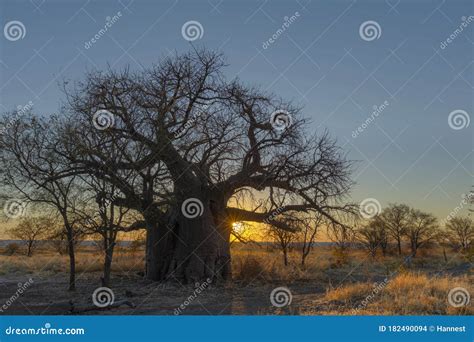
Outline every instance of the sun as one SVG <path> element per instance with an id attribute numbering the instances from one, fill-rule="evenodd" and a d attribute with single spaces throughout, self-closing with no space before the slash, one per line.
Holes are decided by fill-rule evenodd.
<path id="1" fill-rule="evenodd" d="M 244 226 L 242 222 L 233 222 L 232 225 L 232 229 L 237 233 L 242 233 Z"/>

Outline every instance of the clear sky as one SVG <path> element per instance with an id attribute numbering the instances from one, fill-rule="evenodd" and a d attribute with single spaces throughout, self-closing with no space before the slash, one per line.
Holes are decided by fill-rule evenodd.
<path id="1" fill-rule="evenodd" d="M 473 123 L 461 129 L 453 129 L 447 120 L 451 111 L 462 110 L 464 119 L 473 119 L 474 55 L 473 50 L 474 10 L 472 1 L 234 1 L 227 0 L 197 1 L 36 1 L 1 1 L 0 22 L 5 31 L 0 38 L 0 110 L 5 111 L 33 102 L 34 112 L 55 113 L 63 96 L 57 83 L 64 79 L 79 80 L 87 69 L 103 68 L 109 63 L 114 69 L 129 65 L 133 69 L 146 68 L 163 56 L 189 50 L 192 44 L 221 50 L 227 57 L 229 65 L 225 71 L 229 78 L 237 76 L 243 81 L 260 86 L 304 106 L 304 114 L 312 120 L 310 130 L 328 129 L 348 152 L 349 159 L 357 160 L 354 178 L 357 183 L 352 195 L 357 202 L 369 197 L 377 199 L 383 207 L 390 202 L 405 202 L 418 208 L 431 211 L 442 219 L 462 202 L 461 196 L 469 191 L 472 183 L 473 165 Z M 196 21 L 201 25 L 199 37 L 191 43 L 183 37 L 182 26 L 189 21 Z M 20 21 L 20 39 L 4 27 L 12 21 Z M 108 19 L 110 24 L 106 32 L 87 48 L 87 44 L 106 24 Z M 374 105 L 379 106 L 388 102 L 377 116 L 372 114 Z M 353 133 L 369 118 L 373 119 L 361 132 Z M 370 20 L 368 32 L 360 31 L 361 25 Z M 375 28 L 375 36 L 369 35 L 371 25 Z M 453 39 L 446 44 L 446 39 L 452 35 Z"/>

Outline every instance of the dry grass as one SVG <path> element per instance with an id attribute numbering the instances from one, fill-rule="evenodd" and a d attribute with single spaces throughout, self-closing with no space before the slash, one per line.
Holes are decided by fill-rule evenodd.
<path id="1" fill-rule="evenodd" d="M 372 259 L 362 251 L 351 251 L 343 258 L 330 247 L 317 247 L 308 258 L 304 267 L 300 263 L 300 256 L 297 250 L 290 252 L 290 265 L 285 267 L 281 254 L 268 247 L 245 246 L 233 246 L 232 254 L 233 284 L 233 295 L 224 288 L 219 289 L 219 298 L 229 296 L 229 301 L 236 301 L 232 308 L 239 308 L 244 303 L 249 306 L 247 313 L 255 314 L 260 310 L 267 315 L 268 295 L 275 286 L 288 286 L 293 292 L 293 305 L 299 314 L 367 314 L 402 315 L 437 314 L 441 315 L 474 314 L 472 305 L 460 308 L 453 308 L 447 301 L 447 294 L 453 287 L 464 287 L 471 292 L 474 279 L 467 260 L 461 256 L 451 253 L 447 263 L 440 252 L 435 250 L 417 256 L 409 265 L 403 265 L 403 258 L 393 255 Z M 31 258 L 18 254 L 10 256 L 0 253 L 0 279 L 12 282 L 12 286 L 27 276 L 32 276 L 39 281 L 50 282 L 45 287 L 54 286 L 53 282 L 67 282 L 68 257 L 45 250 L 38 250 Z M 118 248 L 115 254 L 112 273 L 117 281 L 127 280 L 127 286 L 131 286 L 142 277 L 136 273 L 142 272 L 144 267 L 144 251 L 130 252 Z M 94 248 L 81 248 L 77 254 L 77 274 L 82 282 L 94 284 L 99 282 L 102 269 L 102 255 Z M 260 306 L 255 312 L 251 308 L 258 301 Z M 238 294 L 242 289 L 247 292 L 243 295 Z"/>
<path id="2" fill-rule="evenodd" d="M 431 277 L 424 274 L 405 272 L 385 281 L 376 284 L 366 283 L 360 283 L 348 285 L 328 291 L 323 300 L 328 302 L 329 306 L 337 305 L 339 314 L 350 314 L 369 315 L 373 314 L 396 315 L 415 315 L 419 314 L 448 315 L 470 315 L 474 314 L 472 303 L 460 308 L 453 307 L 447 300 L 449 291 L 455 287 L 462 287 L 472 293 L 472 278 L 466 275 L 458 277 L 435 276 Z"/>

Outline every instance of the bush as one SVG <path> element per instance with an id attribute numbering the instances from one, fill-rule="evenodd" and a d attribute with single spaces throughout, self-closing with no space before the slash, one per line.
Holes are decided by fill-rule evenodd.
<path id="1" fill-rule="evenodd" d="M 246 282 L 251 282 L 255 280 L 263 278 L 265 269 L 261 263 L 258 259 L 252 256 L 247 256 L 241 260 L 240 265 L 240 269 L 238 275 L 239 280 L 242 280 Z"/>
<path id="2" fill-rule="evenodd" d="M 10 256 L 15 254 L 19 251 L 20 247 L 17 243 L 9 243 L 5 248 L 5 254 Z"/>

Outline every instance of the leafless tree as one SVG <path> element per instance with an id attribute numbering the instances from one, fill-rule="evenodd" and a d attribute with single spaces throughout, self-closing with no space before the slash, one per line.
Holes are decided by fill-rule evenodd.
<path id="1" fill-rule="evenodd" d="M 415 257 L 417 252 L 420 247 L 437 238 L 440 232 L 438 227 L 437 220 L 432 214 L 423 212 L 417 209 L 410 209 L 410 220 L 405 233 L 408 238 L 410 243 L 411 253 L 412 256 Z"/>
<path id="2" fill-rule="evenodd" d="M 383 221 L 380 220 L 378 216 L 376 216 L 369 221 L 366 225 L 364 225 L 356 231 L 357 241 L 363 245 L 368 251 L 371 256 L 375 257 L 378 249 L 381 249 L 383 255 L 386 255 L 386 253 L 388 242 L 388 237 Z"/>
<path id="3" fill-rule="evenodd" d="M 20 221 L 16 226 L 12 227 L 9 231 L 9 235 L 13 237 L 23 241 L 26 245 L 26 256 L 31 257 L 34 250 L 37 246 L 38 241 L 44 239 L 47 235 L 47 229 L 51 226 L 52 222 L 51 218 L 44 216 L 31 216 L 21 219 Z"/>
<path id="4" fill-rule="evenodd" d="M 89 73 L 84 81 L 65 88 L 67 103 L 62 112 L 60 127 L 50 125 L 58 136 L 53 153 L 66 160 L 69 167 L 57 171 L 47 179 L 62 181 L 78 175 L 93 175 L 116 187 L 121 195 L 114 198 L 114 204 L 140 212 L 144 220 L 134 227 L 143 226 L 147 232 L 146 259 L 146 277 L 153 280 L 180 279 L 186 282 L 198 281 L 209 277 L 215 280 L 229 278 L 231 274 L 229 241 L 233 222 L 266 222 L 282 230 L 292 230 L 279 216 L 313 211 L 319 213 L 332 222 L 338 223 L 337 212 L 353 212 L 353 205 L 342 203 L 351 186 L 350 174 L 351 164 L 327 132 L 310 133 L 299 108 L 259 89 L 245 86 L 236 80 L 227 80 L 221 72 L 226 63 L 220 54 L 204 50 L 195 51 L 165 59 L 150 69 L 137 73 L 126 70 L 119 72 L 111 70 Z M 268 193 L 270 188 L 288 193 L 284 205 L 278 208 L 278 215 L 273 215 L 275 209 L 270 199 L 250 203 L 246 208 L 233 206 L 234 197 Z M 102 121 L 104 112 L 109 122 Z"/>
<path id="5" fill-rule="evenodd" d="M 291 245 L 296 241 L 298 234 L 295 232 L 271 226 L 269 226 L 267 231 L 271 241 L 274 242 L 281 251 L 283 256 L 283 261 L 285 266 L 288 266 L 289 261 L 288 256 Z"/>
<path id="6" fill-rule="evenodd" d="M 64 177 L 58 177 L 69 167 L 67 160 L 55 151 L 60 145 L 59 128 L 62 123 L 57 117 L 46 119 L 29 114 L 25 114 L 20 118 L 14 113 L 6 113 L 2 118 L 2 123 L 9 122 L 9 128 L 0 137 L 0 172 L 4 186 L 1 190 L 10 195 L 14 194 L 26 202 L 45 204 L 55 209 L 62 220 L 67 239 L 70 271 L 69 290 L 75 290 L 75 242 L 77 218 L 75 214 L 76 203 L 81 194 L 75 186 L 76 176 Z"/>
<path id="7" fill-rule="evenodd" d="M 468 251 L 472 245 L 474 240 L 474 227 L 472 219 L 469 217 L 456 217 L 449 220 L 446 224 L 446 236 L 451 245 L 455 248 L 463 251 L 464 252 Z"/>
<path id="8" fill-rule="evenodd" d="M 383 210 L 379 218 L 381 222 L 385 227 L 390 235 L 395 241 L 397 245 L 398 254 L 401 255 L 402 253 L 402 241 L 408 227 L 411 218 L 410 207 L 404 204 L 391 204 Z"/>
<path id="9" fill-rule="evenodd" d="M 338 250 L 343 251 L 350 247 L 350 246 L 354 241 L 355 237 L 355 233 L 353 225 L 343 224 L 328 224 L 326 231 L 328 239 L 333 242 Z"/>
<path id="10" fill-rule="evenodd" d="M 131 224 L 130 220 L 132 217 L 129 208 L 115 205 L 113 200 L 115 195 L 115 188 L 109 185 L 106 181 L 92 177 L 83 178 L 83 191 L 91 195 L 90 201 L 86 201 L 84 207 L 79 213 L 84 230 L 87 234 L 98 235 L 101 239 L 101 249 L 104 254 L 103 275 L 101 279 L 103 286 L 110 286 L 111 269 L 114 251 L 116 244 L 117 236 L 120 231 L 125 231 Z"/>
<path id="11" fill-rule="evenodd" d="M 301 251 L 301 265 L 304 266 L 306 259 L 312 250 L 318 233 L 323 225 L 325 221 L 322 215 L 316 212 L 315 215 L 307 217 L 301 221 L 300 226 L 299 236 L 299 240 Z"/>

